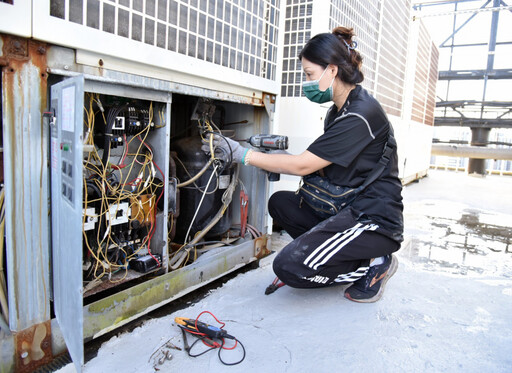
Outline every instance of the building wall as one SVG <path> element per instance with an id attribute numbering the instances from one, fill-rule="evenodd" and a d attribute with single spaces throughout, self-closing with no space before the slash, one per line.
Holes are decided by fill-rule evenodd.
<path id="1" fill-rule="evenodd" d="M 302 47 L 311 37 L 313 2 L 312 0 L 296 0 L 294 1 L 286 1 L 285 10 L 284 44 L 283 47 L 282 71 L 281 82 L 281 97 L 302 97 L 302 76 L 303 74 L 301 65 L 298 59 L 298 55 Z"/>
<path id="2" fill-rule="evenodd" d="M 362 84 L 370 93 L 375 94 L 377 70 L 377 60 L 379 44 L 379 27 L 381 15 L 381 2 L 377 1 L 373 2 L 361 2 L 353 1 L 333 0 L 331 3 L 329 21 L 329 31 L 338 26 L 351 27 L 355 29 L 357 34 L 357 48 L 364 58 L 363 71 L 365 79 Z"/>

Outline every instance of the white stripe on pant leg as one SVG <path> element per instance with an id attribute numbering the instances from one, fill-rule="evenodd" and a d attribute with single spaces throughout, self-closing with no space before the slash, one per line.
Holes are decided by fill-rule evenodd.
<path id="1" fill-rule="evenodd" d="M 312 268 L 313 263 L 309 263 L 321 250 L 328 246 L 324 251 L 330 250 L 332 246 L 336 244 L 336 240 L 342 240 L 344 239 L 353 233 L 353 231 L 362 225 L 361 223 L 357 223 L 355 226 L 346 230 L 342 233 L 337 233 L 323 243 L 308 256 L 304 262 L 304 264 Z M 321 253 L 320 257 L 324 255 L 324 253 Z M 343 235 L 340 239 L 340 237 L 343 233 Z M 331 246 L 331 244 L 334 240 L 334 242 Z M 319 259 L 315 259 L 315 261 L 317 260 Z"/>
<path id="2" fill-rule="evenodd" d="M 345 246 L 356 238 L 365 230 L 366 226 L 365 227 L 359 228 L 349 237 L 345 240 L 343 242 L 339 242 L 329 253 L 324 253 L 327 254 L 324 259 L 319 262 L 317 261 L 315 265 L 312 268 L 315 270 L 317 270 L 319 266 L 324 264 L 335 254 Z"/>
<path id="3" fill-rule="evenodd" d="M 308 262 L 323 248 L 327 245 L 328 245 L 333 241 L 337 239 L 338 237 L 342 235 L 342 233 L 336 233 L 336 234 L 332 236 L 332 237 L 325 241 L 312 252 L 306 259 L 303 263 L 308 266 Z"/>
<path id="4" fill-rule="evenodd" d="M 373 224 L 371 225 L 367 225 L 363 227 L 359 228 L 348 238 L 342 243 L 340 244 L 332 250 L 330 252 L 321 262 L 314 265 L 313 269 L 317 270 L 319 266 L 324 264 L 333 256 L 338 252 L 345 246 L 356 238 L 365 231 L 367 230 L 369 231 L 373 231 L 377 229 L 378 225 Z"/>
<path id="5" fill-rule="evenodd" d="M 357 224 L 351 228 L 346 230 L 344 235 L 332 243 L 327 247 L 322 250 L 314 259 L 314 260 L 310 262 L 309 267 L 313 269 L 317 269 L 317 263 L 323 259 L 323 257 L 329 254 L 329 252 L 335 249 L 339 246 L 341 242 L 349 241 L 349 243 L 352 239 L 351 237 L 355 234 L 361 229 L 365 229 L 367 226 L 362 227 L 362 224 Z"/>
<path id="6" fill-rule="evenodd" d="M 356 271 L 344 274 L 341 274 L 337 276 L 334 280 L 334 282 L 340 283 L 341 282 L 354 282 L 358 280 L 366 274 L 369 268 L 370 267 L 361 267 L 356 270 Z"/>

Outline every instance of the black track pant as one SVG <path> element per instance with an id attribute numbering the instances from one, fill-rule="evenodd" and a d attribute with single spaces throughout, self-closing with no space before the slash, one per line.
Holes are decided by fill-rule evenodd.
<path id="1" fill-rule="evenodd" d="M 290 286 L 300 288 L 322 287 L 331 285 L 351 283 L 365 275 L 369 267 L 370 259 L 390 254 L 400 249 L 399 243 L 377 232 L 379 226 L 369 221 L 358 221 L 357 216 L 350 206 L 335 216 L 323 221 L 315 215 L 312 209 L 304 203 L 300 206 L 300 197 L 293 192 L 281 191 L 272 195 L 269 201 L 269 212 L 276 223 L 287 231 L 295 239 L 278 253 L 273 263 L 274 271 L 281 281 Z"/>

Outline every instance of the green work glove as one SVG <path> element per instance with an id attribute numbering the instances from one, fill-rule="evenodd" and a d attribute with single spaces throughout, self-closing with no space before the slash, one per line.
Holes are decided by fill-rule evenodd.
<path id="1" fill-rule="evenodd" d="M 226 162 L 230 162 L 243 163 L 244 157 L 249 149 L 241 146 L 239 143 L 226 137 L 214 134 L 213 146 L 214 146 L 215 157 L 216 157 Z M 206 154 L 210 154 L 210 150 L 209 141 L 210 134 L 207 134 L 205 139 L 201 148 Z"/>

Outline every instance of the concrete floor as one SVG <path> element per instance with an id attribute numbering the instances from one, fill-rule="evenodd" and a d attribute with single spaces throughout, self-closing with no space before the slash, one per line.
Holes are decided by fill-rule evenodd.
<path id="1" fill-rule="evenodd" d="M 272 295 L 264 295 L 264 290 L 274 277 L 271 267 L 272 256 L 261 262 L 261 267 L 236 276 L 188 307 L 168 315 L 150 320 L 133 330 L 115 336 L 101 346 L 96 357 L 87 362 L 84 372 L 135 372 L 140 373 L 160 371 L 215 372 L 330 372 L 334 371 L 401 372 L 512 372 L 512 366 L 512 256 L 510 244 L 512 221 L 512 178 L 495 176 L 481 178 L 468 176 L 462 173 L 430 170 L 428 177 L 405 187 L 403 192 L 406 241 L 397 255 L 400 263 L 398 271 L 388 284 L 383 299 L 373 304 L 359 304 L 346 300 L 338 287 L 322 289 L 295 289 L 285 286 Z M 181 333 L 174 323 L 175 316 L 195 317 L 205 310 L 209 310 L 226 323 L 226 330 L 244 342 L 247 354 L 242 364 L 227 367 L 221 364 L 215 351 L 196 358 L 189 358 L 185 352 L 165 347 L 169 345 L 184 346 Z M 290 241 L 289 236 L 275 232 L 273 236 L 273 247 L 277 250 Z M 238 360 L 242 352 L 238 348 L 224 359 Z M 64 373 L 75 371 L 71 364 L 58 371 Z M 171 353 L 172 359 L 162 359 L 163 353 Z"/>

